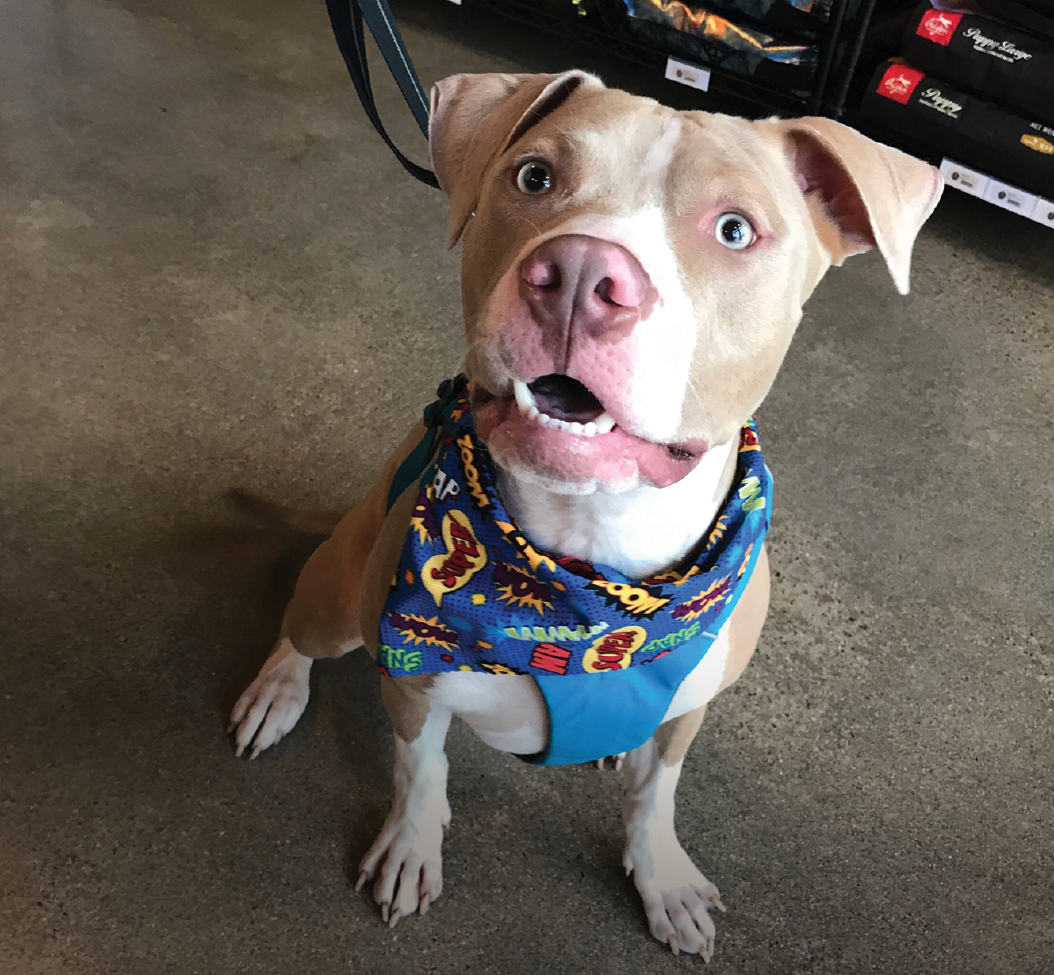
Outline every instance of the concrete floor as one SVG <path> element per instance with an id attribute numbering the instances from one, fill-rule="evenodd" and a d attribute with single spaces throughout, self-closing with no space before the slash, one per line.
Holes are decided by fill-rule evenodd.
<path id="1" fill-rule="evenodd" d="M 479 744 L 461 727 L 451 735 L 453 825 L 445 847 L 447 891 L 430 914 L 388 931 L 348 875 L 382 821 L 388 799 L 392 748 L 375 681 L 363 655 L 316 667 L 313 701 L 296 732 L 256 763 L 234 761 L 224 730 L 226 711 L 265 655 L 305 541 L 246 523 L 221 500 L 232 484 L 292 502 L 332 506 L 356 497 L 404 426 L 461 358 L 456 254 L 444 252 L 445 201 L 403 175 L 361 116 L 317 0 L 0 0 L 0 353 L 1 359 L 0 974 L 187 975 L 191 973 L 628 973 L 700 970 L 699 958 L 674 957 L 649 938 L 635 893 L 619 867 L 618 776 L 589 769 L 534 770 Z M 724 973 L 855 973 L 1027 975 L 1054 968 L 1052 521 L 1054 506 L 1054 233 L 952 193 L 919 240 L 912 296 L 898 298 L 877 258 L 857 258 L 822 284 L 763 414 L 763 435 L 776 480 L 774 607 L 758 654 L 740 685 L 717 701 L 690 756 L 680 792 L 679 827 L 684 844 L 725 895 L 713 970 Z M 612 81 L 681 99 L 682 93 L 567 49 L 484 24 L 455 7 L 419 0 L 398 10 L 425 83 L 452 71 L 596 66 Z M 381 102 L 403 144 L 422 146 L 387 84 Z"/>

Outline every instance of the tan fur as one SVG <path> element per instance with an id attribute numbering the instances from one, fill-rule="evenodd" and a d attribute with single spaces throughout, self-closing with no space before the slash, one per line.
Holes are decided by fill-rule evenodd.
<path id="1" fill-rule="evenodd" d="M 418 489 L 415 483 L 410 485 L 396 501 L 376 538 L 374 545 L 363 565 L 366 582 L 362 589 L 360 612 L 366 648 L 375 660 L 378 655 L 379 645 L 378 638 L 381 613 L 395 573 L 416 500 Z"/>
<path id="2" fill-rule="evenodd" d="M 359 601 L 367 565 L 386 519 L 387 495 L 396 470 L 421 439 L 424 431 L 423 423 L 418 422 L 387 461 L 367 496 L 353 507 L 337 526 L 331 538 L 318 547 L 303 569 L 282 626 L 298 653 L 310 658 L 337 657 L 363 644 L 363 629 L 360 622 Z"/>
<path id="3" fill-rule="evenodd" d="M 416 675 L 394 678 L 381 674 L 382 697 L 387 712 L 392 721 L 394 733 L 407 743 L 415 741 L 421 733 L 431 709 L 429 692 L 435 683 L 435 675 L 428 674 Z"/>
<path id="4" fill-rule="evenodd" d="M 800 319 L 800 309 L 830 265 L 877 244 L 899 288 L 905 290 L 913 238 L 939 199 L 942 184 L 935 168 L 824 118 L 756 122 L 699 112 L 678 112 L 647 99 L 593 85 L 581 85 L 545 117 L 523 130 L 524 104 L 537 97 L 539 80 L 523 80 L 502 98 L 493 76 L 459 76 L 436 85 L 436 99 L 446 112 L 432 124 L 433 155 L 452 204 L 452 237 L 464 232 L 463 307 L 470 343 L 467 371 L 491 391 L 506 392 L 508 377 L 500 341 L 492 337 L 486 309 L 501 280 L 535 241 L 582 214 L 615 215 L 650 206 L 663 207 L 680 268 L 706 342 L 697 343 L 691 365 L 691 383 L 675 440 L 705 437 L 711 443 L 725 442 L 766 396 Z M 749 261 L 721 246 L 701 246 L 696 225 L 700 212 L 725 206 L 747 213 L 772 241 Z M 553 162 L 555 188 L 541 197 L 526 197 L 515 189 L 515 171 L 524 159 L 536 157 Z M 680 119 L 680 137 L 668 168 L 645 177 L 650 148 L 665 136 L 673 119 Z M 800 169 L 816 159 L 826 165 L 807 197 L 799 188 Z M 519 76 L 500 76 L 502 85 L 512 85 Z M 855 206 L 838 208 L 851 197 Z"/>
<path id="5" fill-rule="evenodd" d="M 707 706 L 704 705 L 685 714 L 661 724 L 653 736 L 659 751 L 662 763 L 668 767 L 676 765 L 683 760 L 705 717 Z"/>
<path id="6" fill-rule="evenodd" d="M 458 75 L 433 88 L 430 148 L 437 177 L 451 204 L 450 243 L 463 239 L 462 295 L 469 350 L 465 365 L 476 397 L 511 397 L 514 382 L 527 383 L 539 377 L 514 374 L 513 348 L 538 322 L 515 317 L 524 260 L 556 235 L 591 237 L 629 252 L 655 295 L 619 351 L 624 365 L 610 368 L 611 418 L 654 451 L 692 441 L 731 451 L 740 427 L 765 397 L 792 338 L 804 303 L 832 263 L 877 246 L 899 290 L 906 291 L 913 239 L 938 200 L 942 184 L 936 169 L 825 119 L 748 121 L 698 112 L 676 112 L 653 101 L 606 89 L 597 79 L 578 71 L 557 75 Z M 381 678 L 382 694 L 396 734 L 396 798 L 380 835 L 363 860 L 358 887 L 370 878 L 385 921 L 427 908 L 441 890 L 440 847 L 449 816 L 444 741 L 451 718 L 457 713 L 499 748 L 519 749 L 524 728 L 543 741 L 544 703 L 531 677 L 452 674 Z M 273 655 L 231 713 L 239 755 L 254 739 L 253 756 L 288 732 L 307 704 L 310 658 L 339 655 L 363 643 L 377 660 L 381 614 L 407 533 L 417 490 L 411 485 L 387 512 L 387 496 L 396 470 L 425 432 L 418 422 L 386 464 L 369 494 L 342 519 L 302 572 Z M 626 755 L 626 866 L 641 894 L 653 936 L 675 948 L 710 957 L 715 932 L 706 910 L 722 906 L 717 892 L 676 841 L 672 802 L 682 761 L 706 713 L 706 701 L 740 677 L 755 649 L 768 609 L 770 578 L 765 548 L 727 626 L 728 654 L 707 656 L 677 693 L 686 695 L 648 741 Z M 667 517 L 659 530 L 638 532 L 645 557 L 669 566 L 706 536 L 710 512 L 689 480 L 683 506 L 657 478 L 610 491 L 616 502 L 643 486 L 633 502 Z M 612 507 L 593 506 L 589 533 L 563 528 L 543 495 L 531 543 L 549 526 L 583 547 L 611 539 L 614 557 L 593 561 L 634 566 L 627 532 L 611 532 Z M 742 250 L 717 240 L 715 219 L 722 213 L 739 214 L 759 232 L 754 244 Z M 553 177 L 545 192 L 521 192 L 515 176 L 526 161 L 545 163 Z M 696 459 L 715 507 L 733 486 L 734 455 L 717 478 Z M 531 485 L 529 462 L 508 464 L 491 448 L 502 478 Z M 553 372 L 556 359 L 525 345 L 519 359 Z M 609 359 L 586 348 L 586 368 Z M 678 524 L 686 540 L 672 550 Z"/>
<path id="7" fill-rule="evenodd" d="M 730 618 L 729 640 L 730 650 L 726 661 L 719 692 L 736 681 L 745 669 L 756 648 L 768 611 L 771 581 L 767 548 L 763 546 L 749 582 Z"/>

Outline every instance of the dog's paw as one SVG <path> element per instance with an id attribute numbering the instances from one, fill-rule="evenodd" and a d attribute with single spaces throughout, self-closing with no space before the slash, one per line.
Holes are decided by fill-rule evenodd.
<path id="1" fill-rule="evenodd" d="M 617 772 L 621 771 L 625 757 L 627 753 L 625 752 L 599 759 L 595 761 L 596 768 L 603 771 L 608 768 L 612 768 Z M 612 764 L 608 765 L 609 761 Z"/>
<path id="2" fill-rule="evenodd" d="M 708 963 L 714 952 L 716 929 L 708 912 L 712 907 L 724 912 L 718 889 L 698 870 L 679 845 L 674 853 L 659 864 L 653 864 L 648 856 L 641 857 L 646 862 L 638 865 L 628 849 L 625 859 L 627 873 L 633 872 L 635 884 L 641 896 L 651 932 L 655 938 L 669 945 L 675 954 L 683 951 L 699 955 Z"/>
<path id="3" fill-rule="evenodd" d="M 373 899 L 380 907 L 383 921 L 393 929 L 400 919 L 417 911 L 423 916 L 440 894 L 443 886 L 441 857 L 442 825 L 439 821 L 425 830 L 419 829 L 405 816 L 396 818 L 393 812 L 388 818 L 380 834 L 362 860 L 355 890 L 360 890 L 367 881 L 373 880 Z"/>
<path id="4" fill-rule="evenodd" d="M 306 707 L 309 695 L 309 676 L 312 660 L 296 652 L 288 639 L 283 639 L 264 665 L 260 673 L 238 700 L 232 711 L 228 732 L 234 732 L 236 748 L 235 755 L 239 758 L 251 744 L 250 758 L 255 758 L 260 752 L 276 743 L 293 728 Z"/>

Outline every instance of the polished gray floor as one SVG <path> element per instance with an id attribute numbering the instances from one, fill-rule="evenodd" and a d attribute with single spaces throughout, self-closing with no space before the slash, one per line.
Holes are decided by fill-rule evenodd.
<path id="1" fill-rule="evenodd" d="M 224 715 L 266 652 L 305 540 L 249 524 L 222 502 L 232 484 L 292 502 L 336 506 L 361 492 L 396 437 L 462 355 L 456 254 L 444 251 L 445 201 L 404 176 L 363 120 L 316 0 L 0 0 L 0 949 L 3 975 L 233 975 L 237 973 L 636 973 L 700 970 L 652 941 L 619 860 L 618 776 L 585 768 L 532 770 L 454 730 L 445 894 L 428 916 L 388 930 L 348 878 L 386 812 L 391 760 L 389 733 L 369 663 L 362 655 L 316 667 L 312 704 L 295 733 L 254 764 L 233 760 Z M 877 258 L 857 258 L 822 284 L 762 416 L 762 431 L 776 482 L 773 610 L 758 654 L 739 686 L 716 702 L 688 760 L 678 808 L 681 838 L 730 907 L 718 920 L 717 973 L 1027 974 L 1054 968 L 1054 650 L 1051 601 L 1054 493 L 1054 232 L 951 194 L 919 240 L 912 296 L 898 298 Z M 463 70 L 562 68 L 577 59 L 619 82 L 680 99 L 681 91 L 484 22 L 451 5 L 421 0 L 399 11 L 424 80 Z M 404 145 L 422 145 L 386 83 L 381 101 Z"/>

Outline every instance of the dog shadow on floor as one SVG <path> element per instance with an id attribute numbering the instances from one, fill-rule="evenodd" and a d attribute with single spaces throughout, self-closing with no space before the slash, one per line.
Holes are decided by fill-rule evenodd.
<path id="1" fill-rule="evenodd" d="M 184 529 L 169 539 L 164 556 L 172 573 L 192 577 L 197 584 L 211 594 L 221 621 L 213 643 L 219 642 L 223 650 L 215 658 L 212 705 L 216 721 L 226 729 L 232 705 L 257 674 L 278 636 L 283 614 L 302 568 L 324 537 L 272 525 L 203 523 Z M 303 714 L 289 735 L 255 759 L 261 763 L 295 761 L 295 753 L 306 749 L 311 738 L 323 734 L 329 748 L 335 745 L 337 764 L 349 774 L 345 788 L 353 807 L 344 818 L 348 828 L 343 840 L 347 855 L 347 874 L 352 885 L 357 877 L 359 860 L 380 829 L 388 809 L 392 761 L 391 728 L 382 702 L 374 665 L 364 650 L 356 650 L 338 659 L 320 659 L 311 668 L 309 701 Z"/>

